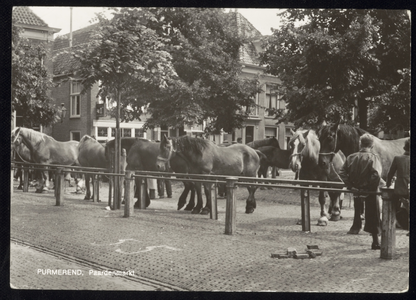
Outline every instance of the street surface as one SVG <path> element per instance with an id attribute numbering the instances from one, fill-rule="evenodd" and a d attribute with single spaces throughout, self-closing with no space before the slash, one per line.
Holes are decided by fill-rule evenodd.
<path id="1" fill-rule="evenodd" d="M 107 186 L 102 182 L 100 193 L 103 202 L 95 203 L 83 200 L 84 195 L 74 193 L 75 188 L 68 188 L 65 193 L 64 205 L 57 207 L 53 193 L 35 194 L 32 187 L 28 193 L 15 190 L 11 200 L 11 284 L 18 289 L 154 290 L 191 291 L 254 291 L 309 292 L 400 293 L 408 290 L 409 278 L 409 238 L 405 230 L 397 230 L 396 243 L 396 254 L 393 260 L 380 260 L 380 251 L 370 250 L 371 238 L 365 231 L 355 236 L 346 234 L 353 221 L 353 206 L 347 194 L 344 200 L 343 219 L 337 222 L 330 222 L 327 227 L 316 226 L 320 210 L 316 194 L 312 193 L 311 206 L 311 233 L 301 232 L 301 226 L 296 224 L 300 217 L 299 191 L 290 189 L 258 190 L 256 194 L 257 208 L 253 214 L 244 214 L 247 189 L 237 188 L 237 233 L 231 236 L 224 234 L 225 224 L 225 199 L 218 199 L 218 220 L 211 220 L 207 215 L 192 215 L 189 211 L 176 211 L 177 199 L 182 191 L 181 182 L 173 185 L 173 198 L 155 199 L 146 210 L 136 210 L 130 218 L 123 218 L 123 209 L 115 211 L 107 210 Z M 291 247 L 303 253 L 307 245 L 318 245 L 323 254 L 313 259 L 284 259 L 272 258 L 271 254 L 283 253 Z M 122 276 L 88 275 L 90 270 L 126 272 L 135 276 Z M 84 275 L 42 275 L 57 269 L 81 270 Z"/>

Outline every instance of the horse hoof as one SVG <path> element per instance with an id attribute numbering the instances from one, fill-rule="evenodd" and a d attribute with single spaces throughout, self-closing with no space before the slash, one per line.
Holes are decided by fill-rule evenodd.
<path id="1" fill-rule="evenodd" d="M 185 205 L 187 203 L 178 203 L 178 205 L 177 210 L 178 210 L 182 209 Z"/>
<path id="2" fill-rule="evenodd" d="M 341 217 L 339 214 L 337 215 L 332 214 L 330 220 L 333 221 L 338 221 L 342 218 Z"/>
<path id="3" fill-rule="evenodd" d="M 254 208 L 246 208 L 246 209 L 245 213 L 248 214 L 253 213 L 254 212 Z"/>
<path id="4" fill-rule="evenodd" d="M 206 208 L 202 209 L 203 210 L 199 213 L 202 215 L 206 215 L 210 213 L 210 209 L 209 208 Z"/>
<path id="5" fill-rule="evenodd" d="M 86 196 L 85 195 L 84 200 L 90 200 L 90 198 Z"/>
<path id="6" fill-rule="evenodd" d="M 17 189 L 18 190 L 22 190 L 24 188 L 22 186 L 18 186 Z"/>
<path id="7" fill-rule="evenodd" d="M 186 206 L 184 210 L 187 211 L 191 211 L 195 208 L 191 206 L 190 206 Z"/>
<path id="8" fill-rule="evenodd" d="M 327 226 L 328 222 L 328 218 L 326 216 L 322 216 L 318 221 L 317 225 L 320 226 Z"/>
<path id="9" fill-rule="evenodd" d="M 38 189 L 36 189 L 35 193 L 42 193 L 43 191 L 44 190 Z"/>
<path id="10" fill-rule="evenodd" d="M 346 233 L 349 234 L 359 234 L 359 231 L 361 230 L 355 229 L 351 229 Z"/>
<path id="11" fill-rule="evenodd" d="M 202 211 L 199 209 L 193 208 L 195 209 L 192 209 L 191 213 L 194 214 L 198 214 Z"/>

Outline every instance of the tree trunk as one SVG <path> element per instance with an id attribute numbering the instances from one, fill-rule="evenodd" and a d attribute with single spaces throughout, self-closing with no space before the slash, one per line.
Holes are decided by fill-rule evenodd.
<path id="1" fill-rule="evenodd" d="M 363 98 L 359 98 L 358 101 L 358 115 L 361 129 L 367 130 L 367 120 L 368 106 L 368 102 Z"/>

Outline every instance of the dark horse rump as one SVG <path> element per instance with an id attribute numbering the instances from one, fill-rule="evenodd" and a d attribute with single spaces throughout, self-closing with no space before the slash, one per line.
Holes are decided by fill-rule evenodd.
<path id="1" fill-rule="evenodd" d="M 191 173 L 198 174 L 206 174 L 229 175 L 255 177 L 259 167 L 260 159 L 257 153 L 251 148 L 242 144 L 234 144 L 228 147 L 219 147 L 209 140 L 194 138 L 187 136 L 176 138 L 170 140 L 164 135 L 160 144 L 160 151 L 157 160 L 157 165 L 160 171 L 166 170 L 166 162 L 171 160 L 176 156 L 180 154 L 188 163 Z M 256 205 L 254 195 L 256 188 L 249 187 L 249 197 L 247 200 L 246 212 L 249 213 L 253 212 Z M 208 214 L 211 209 L 211 183 L 204 184 L 207 200 L 206 205 L 201 213 Z M 201 183 L 196 183 L 198 198 L 198 203 L 193 212 L 198 213 L 201 211 L 203 204 L 199 197 L 201 193 Z"/>
<path id="2" fill-rule="evenodd" d="M 160 143 L 141 138 L 135 138 L 125 137 L 121 139 L 121 148 L 126 150 L 127 158 L 126 160 L 127 164 L 126 169 L 128 170 L 157 171 L 156 164 L 156 160 L 159 153 L 159 147 Z M 185 205 L 187 196 L 190 190 L 191 192 L 191 200 L 185 210 L 189 210 L 193 208 L 194 204 L 194 197 L 195 193 L 193 185 L 191 182 L 184 182 L 184 186 L 185 188 L 178 201 L 178 209 L 181 209 Z M 170 166 L 174 172 L 181 173 L 188 173 L 188 167 L 185 161 L 179 157 L 171 160 Z M 113 155 L 114 151 L 115 140 L 111 140 L 106 143 L 105 155 L 107 163 L 111 162 L 111 156 Z M 135 198 L 139 197 L 141 189 L 141 182 L 137 178 L 136 183 L 136 187 L 140 187 L 135 189 Z M 150 198 L 147 192 L 146 195 L 146 206 L 150 205 Z M 138 207 L 139 203 L 136 202 L 135 207 Z"/>

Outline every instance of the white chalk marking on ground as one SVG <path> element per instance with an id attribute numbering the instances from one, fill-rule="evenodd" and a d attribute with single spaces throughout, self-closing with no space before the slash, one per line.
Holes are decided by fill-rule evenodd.
<path id="1" fill-rule="evenodd" d="M 180 249 L 165 245 L 160 245 L 162 246 L 147 246 L 145 250 L 135 251 L 137 252 L 127 252 L 123 251 L 119 248 L 115 250 L 116 252 L 124 254 L 134 254 L 148 252 L 153 250 L 157 248 L 165 248 L 169 250 L 177 251 L 181 251 L 183 249 Z"/>
<path id="2" fill-rule="evenodd" d="M 139 240 L 133 239 L 119 239 L 119 242 L 115 243 L 105 244 L 98 244 L 94 242 L 92 243 L 91 244 L 95 246 L 100 246 L 115 245 L 119 245 L 127 241 L 131 241 L 140 242 Z"/>

